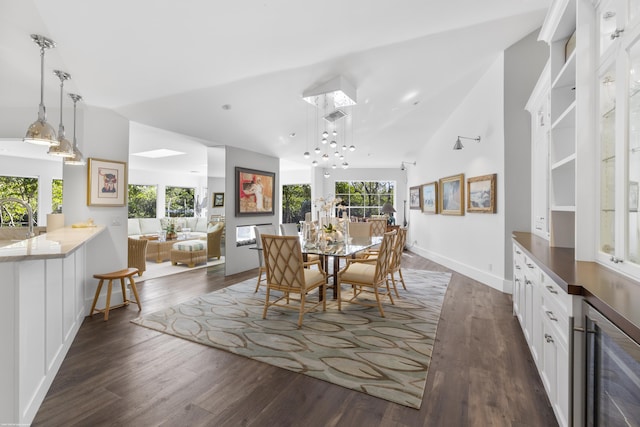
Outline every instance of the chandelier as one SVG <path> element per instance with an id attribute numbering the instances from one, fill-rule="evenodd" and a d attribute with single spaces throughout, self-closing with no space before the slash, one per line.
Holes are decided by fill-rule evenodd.
<path id="1" fill-rule="evenodd" d="M 310 125 L 307 129 L 307 149 L 303 155 L 305 159 L 313 158 L 311 163 L 313 167 L 323 166 L 325 179 L 330 176 L 327 168 L 335 169 L 340 166 L 344 169 L 348 168 L 347 154 L 356 150 L 353 140 L 353 114 L 349 113 L 348 107 L 356 106 L 356 90 L 344 77 L 339 76 L 327 82 L 303 92 L 303 99 L 313 107 L 312 112 L 307 118 Z M 309 149 L 310 140 L 315 147 L 312 155 Z"/>

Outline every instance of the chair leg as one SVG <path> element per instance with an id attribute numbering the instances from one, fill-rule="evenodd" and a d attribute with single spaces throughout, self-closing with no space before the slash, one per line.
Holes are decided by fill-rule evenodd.
<path id="1" fill-rule="evenodd" d="M 393 288 L 397 297 L 399 298 L 399 294 L 397 288 L 395 278 L 395 274 L 396 273 L 392 272 L 390 274 Z"/>
<path id="2" fill-rule="evenodd" d="M 139 312 L 141 309 L 141 305 L 140 300 L 135 282 L 132 275 L 129 278 L 130 283 L 130 287 L 133 293 L 137 303 Z"/>
<path id="3" fill-rule="evenodd" d="M 267 286 L 265 302 L 265 304 L 263 312 L 263 319 L 266 319 L 267 310 L 269 305 L 270 292 L 270 288 Z"/>
<path id="4" fill-rule="evenodd" d="M 378 291 L 378 287 L 376 285 L 374 288 L 374 292 L 379 310 L 381 315 L 381 317 L 385 317 L 383 309 L 381 303 Z"/>
<path id="5" fill-rule="evenodd" d="M 263 269 L 260 266 L 259 270 L 259 274 L 256 286 L 254 293 L 257 293 L 259 289 L 259 288 L 262 278 Z"/>
<path id="6" fill-rule="evenodd" d="M 101 279 L 99 282 L 98 287 L 97 287 L 93 302 L 91 307 L 90 316 L 93 316 L 95 309 L 96 304 L 100 294 L 101 289 L 103 285 L 104 279 Z"/>
<path id="7" fill-rule="evenodd" d="M 338 278 L 337 282 L 336 287 L 337 285 L 337 294 L 338 310 L 341 311 L 341 301 L 342 303 L 341 294 L 341 284 Z M 324 294 L 325 296 L 325 301 L 326 299 L 326 285 Z"/>
<path id="8" fill-rule="evenodd" d="M 387 294 L 389 298 L 392 305 L 396 304 L 395 303 L 393 299 L 392 293 L 391 292 L 388 286 L 388 279 L 386 280 L 387 284 Z"/>
<path id="9" fill-rule="evenodd" d="M 300 309 L 298 323 L 298 328 L 300 328 L 302 324 L 304 312 L 305 302 L 305 296 L 306 296 L 305 292 L 301 292 L 300 295 L 301 300 L 300 303 Z M 326 302 L 326 297 L 325 300 Z"/>
<path id="10" fill-rule="evenodd" d="M 401 269 L 399 267 L 398 271 L 400 279 L 401 282 L 404 289 L 405 290 L 407 290 L 404 279 L 402 273 Z"/>
<path id="11" fill-rule="evenodd" d="M 322 284 L 320 289 L 322 294 L 326 295 L 326 284 Z M 323 312 L 326 311 L 326 302 L 327 298 L 323 298 Z M 338 294 L 337 296 L 338 300 L 338 304 L 340 307 L 340 302 L 339 288 L 338 290 Z"/>
<path id="12" fill-rule="evenodd" d="M 110 305 L 111 294 L 112 290 L 112 279 L 109 279 L 106 300 L 106 305 L 104 311 L 104 321 L 108 320 Z"/>

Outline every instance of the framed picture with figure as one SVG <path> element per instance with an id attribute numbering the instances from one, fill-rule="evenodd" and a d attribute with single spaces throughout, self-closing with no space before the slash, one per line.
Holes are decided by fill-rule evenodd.
<path id="1" fill-rule="evenodd" d="M 125 206 L 127 202 L 127 166 L 126 162 L 106 160 L 94 158 L 89 158 L 87 170 L 87 206 L 102 206 L 106 207 Z"/>
<path id="2" fill-rule="evenodd" d="M 214 193 L 212 198 L 213 200 L 213 206 L 214 208 L 219 207 L 224 207 L 224 193 Z"/>
<path id="3" fill-rule="evenodd" d="M 422 209 L 423 213 L 434 214 L 438 214 L 438 182 L 433 182 L 422 185 Z"/>
<path id="4" fill-rule="evenodd" d="M 236 177 L 236 216 L 274 215 L 275 178 L 275 173 L 235 167 Z"/>
<path id="5" fill-rule="evenodd" d="M 420 192 L 421 188 L 420 186 L 413 186 L 415 187 L 410 187 L 410 209 L 413 210 L 420 210 L 422 207 L 421 190 Z"/>

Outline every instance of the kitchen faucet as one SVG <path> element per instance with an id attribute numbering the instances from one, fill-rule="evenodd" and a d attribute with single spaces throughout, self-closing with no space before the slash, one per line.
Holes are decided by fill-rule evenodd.
<path id="1" fill-rule="evenodd" d="M 13 197 L 6 198 L 0 199 L 0 211 L 4 204 L 10 202 L 17 203 L 23 206 L 27 209 L 28 221 L 28 233 L 26 238 L 30 238 L 35 236 L 33 225 L 33 212 L 31 206 L 26 202 L 21 199 Z"/>

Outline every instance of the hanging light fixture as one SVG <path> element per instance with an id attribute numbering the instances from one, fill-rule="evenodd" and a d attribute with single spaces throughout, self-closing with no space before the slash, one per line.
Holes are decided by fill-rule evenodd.
<path id="1" fill-rule="evenodd" d="M 324 172 L 323 176 L 325 177 L 323 178 L 329 178 L 330 176 L 330 172 L 329 174 L 328 170 L 325 169 Z"/>
<path id="2" fill-rule="evenodd" d="M 59 144 L 54 128 L 46 120 L 46 109 L 43 102 L 44 92 L 44 53 L 46 49 L 55 47 L 55 41 L 40 35 L 32 34 L 31 37 L 34 42 L 40 46 L 41 66 L 40 97 L 40 101 L 38 115 L 38 119 L 30 125 L 23 139 L 24 142 L 40 145 L 49 146 L 55 146 Z"/>
<path id="3" fill-rule="evenodd" d="M 56 146 L 51 146 L 47 154 L 60 157 L 69 158 L 74 156 L 73 147 L 71 143 L 65 138 L 65 131 L 63 123 L 63 96 L 64 82 L 71 78 L 70 74 L 59 70 L 54 70 L 54 74 L 56 74 L 60 80 L 60 120 L 58 132 L 58 138 L 59 144 Z"/>
<path id="4" fill-rule="evenodd" d="M 73 157 L 64 158 L 64 165 L 86 165 L 83 155 L 78 148 L 76 134 L 76 106 L 77 102 L 82 100 L 81 96 L 76 94 L 70 93 L 69 96 L 73 101 L 74 105 L 74 110 L 73 133 Z"/>

